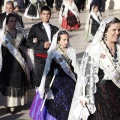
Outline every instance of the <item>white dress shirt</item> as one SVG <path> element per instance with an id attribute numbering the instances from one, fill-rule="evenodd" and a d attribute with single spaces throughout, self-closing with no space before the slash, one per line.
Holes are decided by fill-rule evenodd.
<path id="1" fill-rule="evenodd" d="M 49 23 L 43 23 L 43 27 L 44 25 L 48 38 L 50 44 L 51 42 L 51 29 Z"/>

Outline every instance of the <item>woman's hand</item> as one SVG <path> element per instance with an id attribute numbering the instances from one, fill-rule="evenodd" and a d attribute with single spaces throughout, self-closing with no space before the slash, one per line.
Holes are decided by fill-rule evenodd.
<path id="1" fill-rule="evenodd" d="M 80 98 L 80 104 L 84 107 L 85 107 L 89 100 L 87 100 L 89 99 L 85 97 L 85 99 L 82 95 Z"/>
<path id="2" fill-rule="evenodd" d="M 44 48 L 48 49 L 50 47 L 51 43 L 47 42 L 44 43 Z"/>
<path id="3" fill-rule="evenodd" d="M 82 107 L 85 107 L 87 103 L 87 101 L 83 100 L 85 101 L 81 100 L 80 101 L 80 105 L 81 103 Z"/>
<path id="4" fill-rule="evenodd" d="M 37 43 L 38 39 L 37 41 L 37 38 L 33 38 L 33 43 Z"/>

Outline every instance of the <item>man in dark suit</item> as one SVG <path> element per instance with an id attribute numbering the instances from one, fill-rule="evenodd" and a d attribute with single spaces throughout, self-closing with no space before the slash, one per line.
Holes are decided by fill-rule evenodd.
<path id="1" fill-rule="evenodd" d="M 2 8 L 4 1 L 2 0 L 0 0 L 0 12 L 2 12 Z"/>
<path id="2" fill-rule="evenodd" d="M 15 13 L 14 13 L 13 9 L 14 11 L 14 5 L 12 1 L 8 1 L 6 4 L 6 12 L 5 13 L 1 13 L 0 16 L 0 29 L 4 28 L 3 27 L 3 22 L 6 17 L 9 13 L 11 13 L 15 14 L 17 18 L 19 23 L 20 23 L 22 27 L 24 27 L 23 23 L 22 18 L 21 16 Z"/>
<path id="3" fill-rule="evenodd" d="M 105 12 L 105 10 L 106 0 L 102 0 L 101 5 L 101 12 Z"/>
<path id="4" fill-rule="evenodd" d="M 34 84 L 37 88 L 40 84 L 43 73 L 44 67 L 46 62 L 47 54 L 47 50 L 49 49 L 53 35 L 58 31 L 58 28 L 57 27 L 50 24 L 49 21 L 49 20 L 51 16 L 51 11 L 49 7 L 47 6 L 43 6 L 41 9 L 41 14 L 40 12 L 41 19 L 42 19 L 40 23 L 33 25 L 31 29 L 30 30 L 27 41 L 27 47 L 35 49 L 34 50 L 34 58 L 35 62 L 34 75 Z"/>
<path id="5" fill-rule="evenodd" d="M 47 5 L 51 8 L 53 8 L 53 6 L 54 0 L 46 0 Z"/>
<path id="6" fill-rule="evenodd" d="M 80 12 L 81 6 L 80 7 L 81 1 L 82 0 L 74 0 L 74 4 L 75 3 L 77 7 L 79 12 Z"/>
<path id="7" fill-rule="evenodd" d="M 80 0 L 80 8 L 81 6 L 80 10 L 84 11 L 85 4 L 86 0 Z"/>

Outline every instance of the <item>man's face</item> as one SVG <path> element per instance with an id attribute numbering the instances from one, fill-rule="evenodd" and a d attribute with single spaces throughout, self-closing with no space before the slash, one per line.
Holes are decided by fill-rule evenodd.
<path id="1" fill-rule="evenodd" d="M 43 22 L 47 22 L 48 23 L 51 16 L 51 15 L 50 11 L 43 10 L 41 14 L 40 15 Z"/>
<path id="2" fill-rule="evenodd" d="M 8 14 L 13 12 L 13 6 L 10 4 L 6 4 L 6 11 Z"/>

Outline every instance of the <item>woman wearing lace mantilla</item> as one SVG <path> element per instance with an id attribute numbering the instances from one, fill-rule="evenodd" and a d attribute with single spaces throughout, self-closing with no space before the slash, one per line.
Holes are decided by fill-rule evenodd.
<path id="1" fill-rule="evenodd" d="M 98 9 L 98 6 L 96 5 L 94 5 L 91 10 L 91 11 L 88 16 L 85 27 L 85 40 L 90 41 L 92 41 L 94 37 L 94 36 L 96 33 L 96 32 L 98 29 L 100 25 L 101 19 L 102 17 Z"/>
<path id="2" fill-rule="evenodd" d="M 27 102 L 28 80 L 29 78 L 28 72 L 28 69 L 26 65 L 25 56 L 26 58 L 24 51 L 23 51 L 25 43 L 25 36 L 24 36 L 22 31 L 22 27 L 21 26 L 21 30 L 16 28 L 20 27 L 20 25 L 17 21 L 17 19 L 15 15 L 13 14 L 9 14 L 6 18 L 4 22 L 3 29 L 1 32 L 0 37 L 0 74 L 1 72 L 0 77 L 1 77 L 0 82 L 0 103 L 5 106 L 9 108 L 13 114 L 15 110 L 15 107 L 23 105 Z"/>
<path id="3" fill-rule="evenodd" d="M 59 14 L 59 22 L 63 28 L 67 29 L 68 30 L 74 30 L 79 28 L 80 27 L 80 23 L 79 14 L 78 10 L 73 0 L 64 0 L 61 6 L 61 8 Z"/>
<path id="4" fill-rule="evenodd" d="M 78 119 L 74 119 L 73 113 L 77 106 L 85 101 L 86 101 L 86 105 L 88 109 L 91 114 L 88 120 L 120 120 L 120 46 L 118 43 L 119 38 L 120 34 L 120 20 L 116 18 L 107 18 L 101 22 L 100 26 L 92 42 L 88 47 L 85 52 L 82 60 L 80 70 L 81 76 L 80 78 L 87 82 L 87 84 L 84 91 L 81 94 L 81 89 L 79 88 L 80 82 L 79 84 L 79 80 L 76 85 L 75 92 L 73 99 L 73 104 L 72 102 L 69 120 L 80 120 Z M 81 98 L 78 96 L 84 95 L 85 93 L 86 98 Z M 86 99 L 82 101 L 82 99 Z"/>
<path id="5" fill-rule="evenodd" d="M 56 33 L 53 38 L 52 43 L 48 51 L 48 56 L 42 79 L 40 87 L 38 88 L 38 92 L 37 92 L 32 104 L 30 112 L 30 116 L 35 120 L 67 120 L 70 108 L 73 95 L 76 82 L 77 79 L 78 81 L 79 75 L 79 65 L 76 59 L 76 55 L 74 50 L 70 45 L 69 40 L 69 36 L 67 32 L 62 30 Z M 43 97 L 45 100 L 44 95 L 46 92 L 47 94 L 47 99 L 45 103 L 44 105 L 42 101 Z M 43 110 L 42 108 L 43 105 Z"/>

